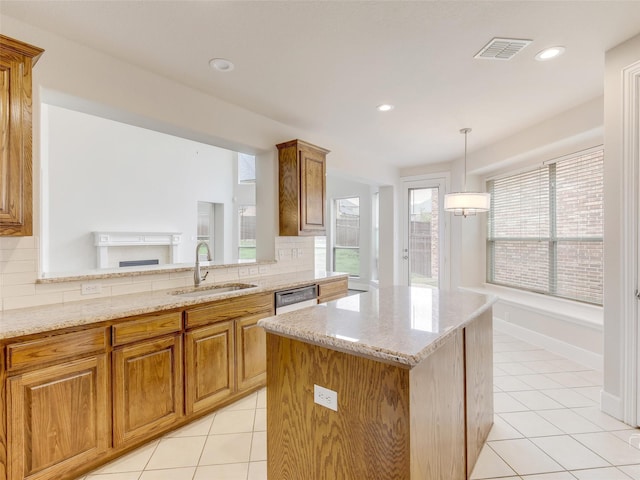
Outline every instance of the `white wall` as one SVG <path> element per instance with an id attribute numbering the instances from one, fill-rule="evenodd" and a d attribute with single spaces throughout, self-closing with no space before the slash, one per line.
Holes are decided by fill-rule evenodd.
<path id="1" fill-rule="evenodd" d="M 633 327 L 627 331 L 637 331 L 637 319 L 634 312 L 624 306 L 635 303 L 633 287 L 637 288 L 637 267 L 631 263 L 635 260 L 626 257 L 628 248 L 637 252 L 637 238 L 631 230 L 634 225 L 628 225 L 624 217 L 626 207 L 635 202 L 634 192 L 630 191 L 627 198 L 622 197 L 626 180 L 625 175 L 634 175 L 626 171 L 624 162 L 625 150 L 624 138 L 632 133 L 623 131 L 623 69 L 640 61 L 640 35 L 639 35 L 608 51 L 605 58 L 605 189 L 604 197 L 605 207 L 604 278 L 605 285 L 604 298 L 604 319 L 605 323 L 604 342 L 604 391 L 602 397 L 603 410 L 610 414 L 628 421 L 635 416 L 635 405 L 624 405 L 625 396 L 630 401 L 630 396 L 625 394 L 625 390 L 635 389 L 636 385 L 626 385 L 623 379 L 623 375 L 629 366 L 625 364 L 625 348 L 628 344 L 624 338 L 626 327 Z M 630 272 L 633 277 L 629 280 L 636 285 L 625 284 L 625 278 Z M 635 160 L 635 175 L 640 167 Z M 633 178 L 632 182 L 637 182 L 637 178 Z M 635 357 L 633 353 L 628 357 Z"/>
<path id="2" fill-rule="evenodd" d="M 44 272 L 77 272 L 97 268 L 97 257 L 92 231 L 139 232 L 181 232 L 182 237 L 176 262 L 194 262 L 197 239 L 197 201 L 224 204 L 224 244 L 227 248 L 226 261 L 233 261 L 232 239 L 234 231 L 234 215 L 235 155 L 232 151 L 49 105 L 43 118 L 48 123 L 46 144 L 41 145 L 48 151 L 48 197 L 43 206 L 43 215 L 48 214 L 49 231 L 40 233 L 50 249 L 48 269 L 43 265 Z"/>

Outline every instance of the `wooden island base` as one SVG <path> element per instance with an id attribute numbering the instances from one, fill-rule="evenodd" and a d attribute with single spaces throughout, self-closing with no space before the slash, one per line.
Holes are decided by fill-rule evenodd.
<path id="1" fill-rule="evenodd" d="M 268 480 L 317 480 L 340 479 L 457 480 L 469 477 L 493 422 L 492 363 L 492 315 L 491 307 L 464 327 L 449 335 L 437 349 L 412 368 L 322 347 L 269 332 L 267 336 Z M 314 384 L 338 392 L 338 411 L 314 403 Z"/>

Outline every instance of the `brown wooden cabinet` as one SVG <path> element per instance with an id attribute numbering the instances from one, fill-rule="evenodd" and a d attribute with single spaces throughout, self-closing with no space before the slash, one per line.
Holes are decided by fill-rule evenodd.
<path id="1" fill-rule="evenodd" d="M 267 315 L 254 315 L 236 320 L 236 345 L 237 375 L 238 389 L 243 390 L 266 383 L 266 334 L 263 328 L 256 325 L 259 320 Z"/>
<path id="2" fill-rule="evenodd" d="M 115 324 L 111 327 L 112 335 L 112 344 L 116 347 L 112 353 L 113 369 L 113 417 L 114 445 L 118 447 L 158 433 L 183 417 L 182 324 L 182 312 L 174 311 L 138 316 Z"/>
<path id="3" fill-rule="evenodd" d="M 318 303 L 329 302 L 327 301 L 335 300 L 347 296 L 348 292 L 348 279 L 344 277 L 341 278 L 328 280 L 318 283 Z"/>
<path id="4" fill-rule="evenodd" d="M 326 155 L 330 151 L 299 140 L 294 140 L 276 145 L 279 152 L 279 236 L 324 235 L 326 228 Z"/>
<path id="5" fill-rule="evenodd" d="M 234 337 L 233 322 L 225 321 L 208 326 L 197 328 L 185 334 L 185 405 L 187 415 L 213 408 L 234 393 Z"/>
<path id="6" fill-rule="evenodd" d="M 7 407 L 8 475 L 9 480 L 62 478 L 70 472 L 79 471 L 89 461 L 94 461 L 105 455 L 111 444 L 111 427 L 109 406 L 110 388 L 108 358 L 105 352 L 105 329 L 98 328 L 84 331 L 48 337 L 49 348 L 44 348 L 46 342 L 38 340 L 16 343 L 8 347 Z M 74 358 L 84 353 L 85 358 Z"/>
<path id="7" fill-rule="evenodd" d="M 0 236 L 32 236 L 32 189 L 33 181 L 32 152 L 32 67 L 44 50 L 8 37 L 0 35 L 0 135 L 1 139 L 0 152 Z"/>
<path id="8" fill-rule="evenodd" d="M 114 446 L 119 447 L 159 433 L 178 421 L 183 415 L 182 335 L 176 334 L 113 349 L 113 414 Z"/>

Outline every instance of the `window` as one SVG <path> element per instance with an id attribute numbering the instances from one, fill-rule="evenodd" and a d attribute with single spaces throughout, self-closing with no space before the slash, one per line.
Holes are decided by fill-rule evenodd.
<path id="1" fill-rule="evenodd" d="M 255 156 L 250 155 L 241 153 L 238 153 L 238 184 L 254 184 L 256 179 L 255 166 Z"/>
<path id="2" fill-rule="evenodd" d="M 207 243 L 213 258 L 214 246 L 214 204 L 209 202 L 197 201 L 197 241 L 198 243 L 203 241 Z M 200 260 L 205 261 L 207 260 L 206 250 L 202 247 L 198 253 Z"/>
<path id="3" fill-rule="evenodd" d="M 349 275 L 355 277 L 359 276 L 359 271 L 360 257 L 359 259 L 360 227 L 359 197 L 335 199 L 335 223 L 333 257 L 333 267 L 334 271 L 349 273 Z"/>
<path id="4" fill-rule="evenodd" d="M 256 259 L 256 209 L 255 205 L 245 205 L 239 207 L 239 236 L 238 255 L 239 261 L 250 261 Z"/>
<path id="5" fill-rule="evenodd" d="M 565 298 L 601 305 L 603 284 L 603 151 L 599 149 L 581 153 L 544 165 L 538 169 L 488 181 L 487 188 L 492 196 L 491 210 L 488 217 L 487 266 L 487 281 L 494 284 L 523 289 Z"/>

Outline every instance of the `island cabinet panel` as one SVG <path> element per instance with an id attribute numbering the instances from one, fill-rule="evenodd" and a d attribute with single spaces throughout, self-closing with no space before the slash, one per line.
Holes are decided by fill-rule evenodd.
<path id="1" fill-rule="evenodd" d="M 227 321 L 196 329 L 185 334 L 185 377 L 186 413 L 190 414 L 213 408 L 234 393 L 234 337 L 233 322 Z"/>
<path id="2" fill-rule="evenodd" d="M 279 234 L 283 236 L 324 235 L 326 227 L 326 156 L 329 151 L 300 140 L 293 140 L 278 145 L 279 161 Z"/>
<path id="3" fill-rule="evenodd" d="M 8 377 L 8 395 L 10 399 L 7 409 L 9 448 L 9 480 L 29 480 L 65 478 L 69 473 L 82 468 L 88 462 L 97 460 L 110 446 L 109 388 L 107 358 L 105 354 L 95 356 Z"/>
<path id="4" fill-rule="evenodd" d="M 462 331 L 458 331 L 454 336 L 442 345 L 433 353 L 410 371 L 411 409 L 411 476 L 406 478 L 417 479 L 434 479 L 461 480 L 466 478 L 465 450 L 463 447 L 465 443 L 464 376 L 463 341 Z"/>
<path id="5" fill-rule="evenodd" d="M 265 317 L 265 315 L 255 315 L 241 319 L 236 320 L 236 348 L 238 379 L 238 390 L 244 390 L 256 386 L 265 384 L 266 379 L 266 334 L 263 328 L 257 326 L 258 320 Z"/>
<path id="6" fill-rule="evenodd" d="M 493 339 L 491 310 L 482 314 L 464 329 L 465 346 L 467 433 L 467 459 L 468 475 L 470 475 L 493 424 Z"/>
<path id="7" fill-rule="evenodd" d="M 165 430 L 183 417 L 183 402 L 182 335 L 174 335 L 118 348 L 113 351 L 114 382 L 113 387 L 113 422 L 115 447 L 119 447 L 139 440 Z"/>
<path id="8" fill-rule="evenodd" d="M 410 479 L 410 417 L 409 370 L 267 333 L 267 394 L 268 480 L 391 479 Z M 314 384 L 336 391 L 338 395 L 338 412 L 314 403 Z"/>

